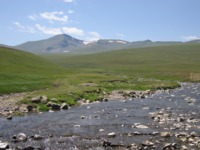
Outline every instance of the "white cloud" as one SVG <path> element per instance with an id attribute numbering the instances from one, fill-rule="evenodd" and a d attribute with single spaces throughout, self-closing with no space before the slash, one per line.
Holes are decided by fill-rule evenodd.
<path id="1" fill-rule="evenodd" d="M 17 26 L 18 30 L 22 32 L 35 33 L 36 32 L 33 27 L 25 26 L 23 25 L 18 22 L 13 22 L 13 24 L 15 24 Z"/>
<path id="2" fill-rule="evenodd" d="M 68 10 L 69 15 L 70 14 L 73 14 L 75 12 L 72 10 Z"/>
<path id="3" fill-rule="evenodd" d="M 75 27 L 68 27 L 52 28 L 48 27 L 38 24 L 35 25 L 35 26 L 40 32 L 41 30 L 43 34 L 53 35 L 62 34 L 66 34 L 78 36 L 83 36 L 85 34 L 84 31 Z"/>
<path id="4" fill-rule="evenodd" d="M 72 35 L 71 34 L 73 35 L 82 36 L 84 35 L 84 31 L 75 27 L 63 27 L 62 29 L 63 33 L 68 34 Z"/>
<path id="5" fill-rule="evenodd" d="M 63 2 L 70 3 L 74 1 L 75 0 L 63 0 Z"/>
<path id="6" fill-rule="evenodd" d="M 195 36 L 191 35 L 189 36 L 182 36 L 181 38 L 187 41 L 195 40 L 200 39 L 200 37 Z"/>
<path id="7" fill-rule="evenodd" d="M 49 22 L 57 21 L 64 22 L 68 22 L 68 16 L 64 15 L 65 14 L 61 11 L 56 11 L 52 12 L 45 12 L 40 14 L 40 17 L 44 19 L 51 21 Z"/>
<path id="8" fill-rule="evenodd" d="M 36 24 L 35 27 L 39 30 L 43 32 L 44 34 L 53 35 L 62 34 L 62 32 L 60 28 L 48 28 L 45 26 L 38 24 Z"/>
<path id="9" fill-rule="evenodd" d="M 101 37 L 99 33 L 95 32 L 88 32 L 86 38 L 87 41 L 96 41 L 100 39 Z"/>
<path id="10" fill-rule="evenodd" d="M 32 20 L 37 20 L 38 18 L 39 17 L 35 14 L 28 16 L 28 18 Z"/>

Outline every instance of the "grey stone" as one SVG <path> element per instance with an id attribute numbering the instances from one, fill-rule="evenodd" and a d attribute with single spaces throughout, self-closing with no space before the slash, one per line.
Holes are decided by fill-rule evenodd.
<path id="1" fill-rule="evenodd" d="M 41 103 L 41 99 L 43 99 L 39 96 L 40 97 L 35 97 L 31 99 L 31 102 L 34 103 Z"/>
<path id="2" fill-rule="evenodd" d="M 33 136 L 34 140 L 39 140 L 43 139 L 43 137 L 37 134 L 36 134 Z"/>
<path id="3" fill-rule="evenodd" d="M 103 147 L 110 147 L 111 146 L 111 142 L 106 140 L 104 140 L 103 143 Z"/>
<path id="4" fill-rule="evenodd" d="M 147 140 L 141 143 L 143 144 L 141 145 L 146 146 L 153 146 L 155 144 L 152 142 Z"/>
<path id="5" fill-rule="evenodd" d="M 29 112 L 33 110 L 33 106 L 31 105 L 29 105 L 26 107 Z"/>
<path id="6" fill-rule="evenodd" d="M 17 139 L 20 141 L 26 141 L 27 139 L 27 138 L 26 134 L 22 133 L 20 133 L 17 135 Z"/>
<path id="7" fill-rule="evenodd" d="M 195 132 L 191 132 L 190 135 L 192 137 L 198 137 L 198 134 Z"/>
<path id="8" fill-rule="evenodd" d="M 8 116 L 7 118 L 8 120 L 12 120 L 12 116 Z"/>
<path id="9" fill-rule="evenodd" d="M 0 140 L 0 150 L 5 150 L 9 148 L 9 144 L 5 142 L 1 142 Z"/>
<path id="10" fill-rule="evenodd" d="M 66 104 L 68 103 L 62 103 L 61 107 L 60 108 L 64 110 L 66 110 L 70 107 Z"/>
<path id="11" fill-rule="evenodd" d="M 48 101 L 48 97 L 44 95 L 42 96 L 41 97 L 41 102 L 43 103 L 47 103 Z"/>
<path id="12" fill-rule="evenodd" d="M 116 133 L 114 132 L 112 132 L 108 134 L 108 138 L 109 136 L 111 138 L 116 136 Z"/>
<path id="13" fill-rule="evenodd" d="M 161 132 L 160 135 L 162 137 L 166 137 L 164 138 L 169 137 L 171 136 L 171 133 L 169 132 Z"/>
<path id="14" fill-rule="evenodd" d="M 55 103 L 50 102 L 46 104 L 48 105 L 47 106 L 52 108 L 52 110 L 60 110 L 60 105 Z"/>
<path id="15" fill-rule="evenodd" d="M 163 148 L 163 150 L 171 149 L 172 145 L 171 143 L 166 143 Z"/>

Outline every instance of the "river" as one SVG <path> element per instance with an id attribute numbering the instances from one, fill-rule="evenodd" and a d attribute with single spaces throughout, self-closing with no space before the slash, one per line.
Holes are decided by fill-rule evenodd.
<path id="1" fill-rule="evenodd" d="M 11 121 L 0 117 L 0 141 L 4 142 L 8 142 L 11 149 L 21 149 L 30 148 L 50 150 L 62 150 L 66 149 L 75 150 L 75 149 L 84 150 L 91 149 L 89 150 L 119 149 L 153 149 L 158 150 L 167 148 L 182 149 L 186 148 L 195 150 L 200 149 L 200 83 L 183 83 L 181 88 L 171 90 L 142 99 L 113 100 L 106 102 L 95 103 L 71 108 L 65 111 L 49 112 L 33 114 L 28 114 L 21 117 L 14 117 Z M 18 135 L 20 133 L 25 133 L 27 136 L 27 140 L 22 142 L 16 141 L 14 135 Z M 34 138 L 34 135 L 40 135 L 41 139 Z"/>

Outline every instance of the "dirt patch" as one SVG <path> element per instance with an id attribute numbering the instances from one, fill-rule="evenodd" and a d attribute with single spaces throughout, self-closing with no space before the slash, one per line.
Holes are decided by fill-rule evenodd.
<path id="1" fill-rule="evenodd" d="M 21 101 L 28 93 L 10 93 L 12 94 L 8 94 L 0 96 L 0 116 L 9 116 L 7 115 L 14 113 L 18 108 L 19 110 L 19 105 L 17 103 Z"/>
<path id="2" fill-rule="evenodd" d="M 200 81 L 200 73 L 190 73 L 189 76 L 189 80 L 194 81 Z"/>

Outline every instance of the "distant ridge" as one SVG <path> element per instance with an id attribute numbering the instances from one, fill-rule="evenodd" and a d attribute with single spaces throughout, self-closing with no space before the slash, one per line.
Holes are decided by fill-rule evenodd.
<path id="1" fill-rule="evenodd" d="M 69 52 L 78 53 L 83 52 L 81 53 L 87 52 L 91 53 L 102 52 L 106 51 L 123 49 L 134 48 L 147 47 L 158 46 L 162 46 L 175 45 L 187 43 L 200 43 L 200 40 L 195 40 L 187 42 L 173 41 L 158 41 L 154 42 L 150 40 L 138 41 L 131 42 L 119 39 L 101 39 L 97 41 L 87 42 L 89 41 L 80 40 L 66 34 L 60 34 L 47 39 L 36 41 L 30 41 L 13 47 L 20 50 L 27 51 L 33 53 L 65 53 Z"/>

